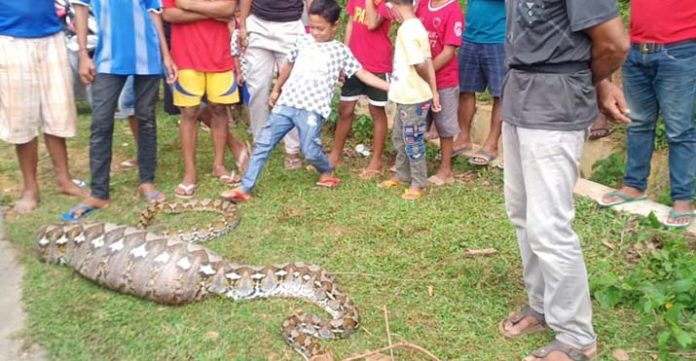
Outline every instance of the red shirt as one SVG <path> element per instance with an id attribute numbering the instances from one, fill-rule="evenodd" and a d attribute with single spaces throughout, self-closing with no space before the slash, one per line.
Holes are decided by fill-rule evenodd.
<path id="1" fill-rule="evenodd" d="M 173 60 L 179 69 L 189 69 L 204 72 L 223 72 L 235 69 L 230 47 L 231 36 L 227 24 L 216 20 L 207 19 L 186 23 L 171 23 L 171 51 Z M 162 0 L 164 8 L 175 8 L 175 0 Z"/>
<path id="2" fill-rule="evenodd" d="M 463 27 L 463 14 L 461 8 L 456 0 L 451 0 L 444 4 L 437 7 L 430 6 L 431 0 L 421 0 L 418 4 L 416 14 L 423 24 L 428 33 L 432 56 L 434 60 L 443 50 L 446 45 L 457 47 L 461 47 L 461 38 Z M 436 81 L 438 89 L 442 89 L 454 87 L 459 85 L 459 78 L 457 57 L 456 52 L 450 61 L 436 72 Z"/>
<path id="3" fill-rule="evenodd" d="M 665 44 L 687 40 L 696 39 L 696 0 L 631 0 L 631 6 L 630 29 L 629 30 L 631 41 L 635 43 L 644 42 L 652 42 Z"/>
<path id="4" fill-rule="evenodd" d="M 347 4 L 346 9 L 352 23 L 352 31 L 349 43 L 349 48 L 365 70 L 375 73 L 390 73 L 392 70 L 392 64 L 393 46 L 389 37 L 390 27 L 391 23 L 389 11 L 384 0 L 375 0 L 378 13 L 383 19 L 379 27 L 372 31 L 367 28 L 367 19 L 365 7 L 366 0 L 349 0 Z"/>

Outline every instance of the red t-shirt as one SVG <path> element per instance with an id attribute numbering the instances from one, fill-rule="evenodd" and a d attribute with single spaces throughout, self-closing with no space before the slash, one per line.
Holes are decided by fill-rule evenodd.
<path id="1" fill-rule="evenodd" d="M 173 60 L 179 69 L 189 69 L 204 72 L 221 72 L 234 70 L 234 63 L 231 53 L 230 44 L 231 36 L 227 24 L 216 20 L 207 19 L 186 23 L 171 23 L 171 51 Z M 175 8 L 175 0 L 163 0 L 164 8 Z"/>
<path id="2" fill-rule="evenodd" d="M 456 0 L 451 0 L 444 4 L 437 7 L 430 6 L 430 0 L 421 0 L 418 4 L 416 14 L 427 30 L 431 49 L 432 57 L 434 59 L 441 53 L 446 45 L 451 45 L 457 47 L 461 47 L 461 37 L 463 29 L 463 14 L 461 8 Z M 442 89 L 454 87 L 459 85 L 458 63 L 456 53 L 454 57 L 444 66 L 440 70 L 436 72 L 436 81 L 438 89 Z"/>
<path id="3" fill-rule="evenodd" d="M 631 0 L 630 36 L 631 41 L 636 43 L 643 42 L 652 42 L 664 44 L 693 39 L 696 39 L 696 2 L 693 0 Z"/>
<path id="4" fill-rule="evenodd" d="M 380 25 L 377 29 L 370 31 L 367 27 L 367 19 L 365 7 L 366 0 L 349 0 L 347 4 L 346 10 L 349 15 L 353 25 L 351 36 L 349 43 L 349 48 L 365 70 L 375 73 L 390 73 L 392 70 L 392 64 L 393 46 L 389 37 L 389 32 L 391 23 L 389 11 L 384 0 L 376 0 L 375 3 L 380 2 L 376 5 L 378 14 L 384 18 Z"/>

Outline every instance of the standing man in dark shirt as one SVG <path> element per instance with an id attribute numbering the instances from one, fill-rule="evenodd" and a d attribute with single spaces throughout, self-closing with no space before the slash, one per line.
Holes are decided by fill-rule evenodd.
<path id="1" fill-rule="evenodd" d="M 606 78 L 621 65 L 628 50 L 628 41 L 615 0 L 508 0 L 506 4 L 507 17 L 506 56 L 509 68 L 502 96 L 505 198 L 508 215 L 516 230 L 523 266 L 528 305 L 501 321 L 500 328 L 507 337 L 514 337 L 549 328 L 555 332 L 556 340 L 525 358 L 529 361 L 549 360 L 560 361 L 594 360 L 597 354 L 596 336 L 592 326 L 592 311 L 586 270 L 578 237 L 572 229 L 574 215 L 573 190 L 579 175 L 579 160 L 589 127 L 597 115 L 597 97 L 609 107 L 603 110 L 626 122 L 625 110 L 616 89 Z"/>
<path id="2" fill-rule="evenodd" d="M 268 100 L 274 69 L 279 69 L 281 65 L 298 36 L 305 33 L 305 29 L 301 19 L 305 5 L 303 0 L 240 0 L 240 44 L 246 50 L 244 55 L 249 66 L 246 80 L 250 95 L 249 109 L 252 133 L 256 142 L 269 115 L 269 107 Z M 297 169 L 301 167 L 301 161 L 299 157 L 300 145 L 297 130 L 294 130 L 284 138 L 286 157 L 284 164 L 286 169 Z M 312 5 L 309 0 L 307 6 Z"/>

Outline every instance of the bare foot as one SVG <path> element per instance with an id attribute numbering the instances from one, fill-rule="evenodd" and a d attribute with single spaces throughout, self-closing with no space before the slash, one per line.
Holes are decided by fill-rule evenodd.
<path id="1" fill-rule="evenodd" d="M 368 165 L 365 169 L 367 171 L 372 171 L 381 172 L 382 168 L 382 164 L 381 159 L 377 157 L 373 157 Z"/>
<path id="2" fill-rule="evenodd" d="M 644 193 L 637 189 L 632 187 L 624 186 L 618 190 L 618 192 L 632 199 L 636 199 L 644 195 Z M 622 201 L 623 199 L 616 195 L 612 195 L 611 192 L 606 194 L 602 198 L 602 202 L 605 204 L 610 204 L 616 202 Z"/>
<path id="3" fill-rule="evenodd" d="M 83 188 L 78 186 L 70 180 L 64 181 L 58 181 L 58 186 L 61 192 L 61 193 L 82 198 L 90 196 L 90 190 L 87 188 Z"/>
<path id="4" fill-rule="evenodd" d="M 227 170 L 224 166 L 214 166 L 213 168 L 212 175 L 220 180 L 224 183 L 228 184 L 239 183 L 241 179 L 240 175 L 235 174 L 235 172 L 231 172 Z"/>
<path id="5" fill-rule="evenodd" d="M 454 180 L 454 178 L 453 173 L 451 169 L 444 169 L 440 168 L 435 174 L 439 179 L 446 180 L 444 181 Z"/>
<path id="6" fill-rule="evenodd" d="M 513 322 L 512 319 L 514 316 L 514 312 L 506 319 L 501 323 L 502 330 L 507 337 L 515 337 L 530 333 L 536 332 L 541 324 L 535 317 L 531 315 L 527 315 L 517 322 Z"/>
<path id="7" fill-rule="evenodd" d="M 332 167 L 335 169 L 341 166 L 343 163 L 342 155 L 334 155 L 333 152 L 328 155 L 328 157 L 329 161 Z"/>
<path id="8" fill-rule="evenodd" d="M 39 200 L 38 196 L 34 193 L 28 192 L 24 192 L 21 198 L 16 201 L 11 211 L 20 214 L 27 214 L 35 210 L 38 205 Z"/>
<path id="9" fill-rule="evenodd" d="M 668 219 L 668 224 L 678 227 L 682 225 L 687 225 L 691 223 L 694 217 L 693 214 L 693 209 L 692 202 L 688 200 L 675 200 L 673 203 L 673 212 L 670 212 Z"/>
<path id="10" fill-rule="evenodd" d="M 162 193 L 158 191 L 154 184 L 150 183 L 143 183 L 138 187 L 139 191 L 145 199 L 149 202 L 163 202 L 166 200 L 166 196 Z"/>

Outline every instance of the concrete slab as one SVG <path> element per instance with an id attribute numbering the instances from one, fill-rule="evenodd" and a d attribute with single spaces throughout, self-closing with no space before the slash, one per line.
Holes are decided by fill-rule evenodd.
<path id="1" fill-rule="evenodd" d="M 0 208 L 0 321 L 0 361 L 41 361 L 46 360 L 45 352 L 38 345 L 27 345 L 21 334 L 25 327 L 26 316 L 21 305 L 22 295 L 21 283 L 24 273 L 23 269 L 17 258 L 17 253 L 9 242 L 5 239 L 4 228 L 4 212 Z"/>

